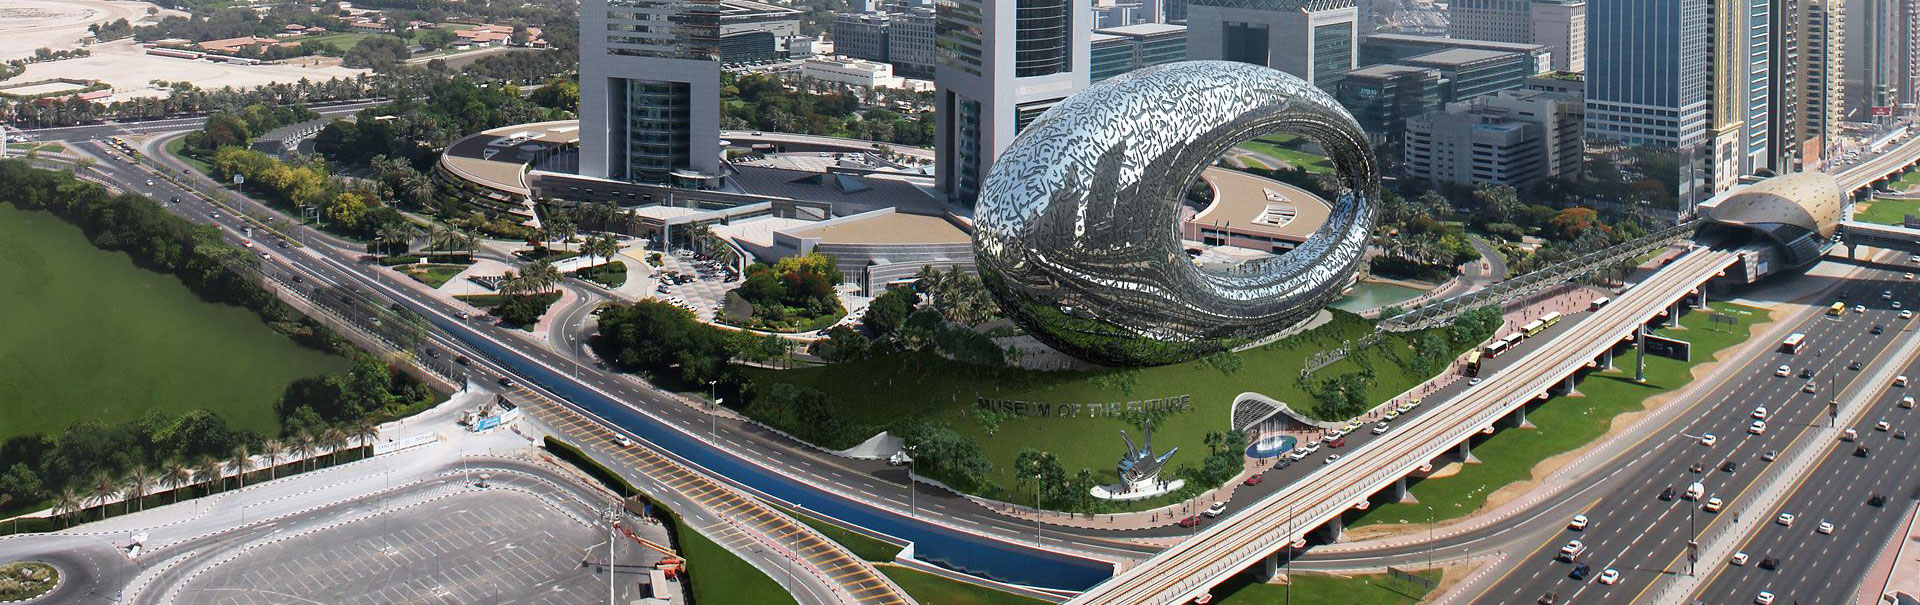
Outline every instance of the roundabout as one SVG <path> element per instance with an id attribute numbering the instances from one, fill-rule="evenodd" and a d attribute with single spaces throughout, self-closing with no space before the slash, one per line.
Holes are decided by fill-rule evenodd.
<path id="1" fill-rule="evenodd" d="M 36 561 L 19 561 L 0 565 L 0 603 L 21 603 L 35 601 L 54 591 L 60 585 L 61 575 L 58 569 L 47 563 Z"/>

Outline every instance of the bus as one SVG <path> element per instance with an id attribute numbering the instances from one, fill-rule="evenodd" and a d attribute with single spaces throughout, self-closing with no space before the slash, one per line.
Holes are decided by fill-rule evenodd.
<path id="1" fill-rule="evenodd" d="M 1781 342 L 1781 349 L 1785 352 L 1790 354 L 1797 353 L 1798 348 L 1804 343 L 1805 338 L 1805 334 L 1801 333 L 1793 333 Z"/>
<path id="2" fill-rule="evenodd" d="M 1505 337 L 1501 340 L 1506 345 L 1509 350 L 1517 347 L 1517 346 L 1526 336 L 1522 333 L 1516 332 Z"/>
<path id="3" fill-rule="evenodd" d="M 1844 315 L 1846 307 L 1845 302 L 1834 302 L 1829 308 L 1827 315 L 1835 317 L 1839 317 Z"/>
<path id="4" fill-rule="evenodd" d="M 1521 329 L 1521 333 L 1528 337 L 1537 335 L 1546 329 L 1547 324 L 1542 320 L 1535 320 L 1524 325 Z"/>
<path id="5" fill-rule="evenodd" d="M 1609 297 L 1602 297 L 1591 302 L 1588 311 L 1597 311 L 1611 302 Z"/>
<path id="6" fill-rule="evenodd" d="M 1466 363 L 1464 371 L 1465 376 L 1474 377 L 1479 375 L 1482 356 L 1482 352 L 1478 350 L 1474 350 L 1469 352 L 1466 358 Z"/>
<path id="7" fill-rule="evenodd" d="M 1494 358 L 1505 352 L 1508 347 L 1505 341 L 1495 341 L 1482 348 L 1486 358 Z"/>
<path id="8" fill-rule="evenodd" d="M 1544 323 L 1544 327 L 1550 328 L 1558 323 L 1562 317 L 1561 313 L 1557 312 L 1551 312 L 1541 317 L 1540 321 Z"/>

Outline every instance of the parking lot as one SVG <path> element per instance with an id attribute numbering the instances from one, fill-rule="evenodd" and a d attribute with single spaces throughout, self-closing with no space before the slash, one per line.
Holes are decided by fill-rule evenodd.
<path id="1" fill-rule="evenodd" d="M 347 524 L 326 531 L 254 548 L 243 556 L 200 575 L 178 595 L 183 603 L 256 605 L 302 603 L 354 604 L 423 603 L 497 603 L 559 604 L 586 602 L 607 591 L 607 578 L 600 572 L 607 556 L 604 530 L 584 525 L 576 516 L 591 513 L 579 509 L 569 516 L 546 501 L 518 491 L 490 490 L 464 493 Z M 619 603 L 639 597 L 636 574 L 617 583 Z M 617 563 L 638 562 L 632 543 L 623 540 L 616 549 Z"/>

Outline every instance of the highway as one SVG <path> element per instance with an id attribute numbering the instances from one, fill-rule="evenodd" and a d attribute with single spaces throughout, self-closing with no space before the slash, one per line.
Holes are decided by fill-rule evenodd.
<path id="1" fill-rule="evenodd" d="M 140 121 L 107 121 L 100 124 L 95 124 L 13 131 L 9 131 L 9 139 L 21 133 L 27 135 L 33 140 L 41 141 L 80 142 L 115 136 L 177 132 L 197 129 L 205 123 L 207 116 L 194 116 Z M 321 116 L 347 116 L 368 108 L 385 104 L 384 99 L 309 106 L 313 111 Z"/>
<path id="2" fill-rule="evenodd" d="M 1505 375 L 1469 388 L 1462 397 L 1436 406 L 1436 410 L 1398 429 L 1397 436 L 1348 453 L 1346 457 L 1250 506 L 1247 510 L 1081 594 L 1073 603 L 1179 603 L 1204 595 L 1218 582 L 1276 551 L 1314 527 L 1330 519 L 1467 438 L 1469 434 L 1490 426 L 1520 404 L 1545 392 L 1573 368 L 1588 363 L 1668 305 L 1736 261 L 1732 252 L 1704 247 L 1689 252 L 1568 331 L 1551 346 L 1527 354 L 1515 364 L 1529 372 Z"/>
<path id="3" fill-rule="evenodd" d="M 1885 541 L 1898 535 L 1902 524 L 1920 496 L 1920 465 L 1914 464 L 1920 437 L 1920 410 L 1900 408 L 1899 401 L 1920 391 L 1883 385 L 1867 385 L 1882 390 L 1861 422 L 1851 426 L 1860 435 L 1857 444 L 1826 437 L 1805 446 L 1827 450 L 1819 464 L 1780 504 L 1762 512 L 1769 520 L 1784 512 L 1797 516 L 1791 527 L 1769 521 L 1736 548 L 1749 556 L 1748 564 L 1736 566 L 1723 561 L 1702 562 L 1711 572 L 1705 588 L 1694 596 L 1710 603 L 1750 602 L 1762 591 L 1772 591 L 1781 603 L 1826 603 L 1852 598 Z M 1782 564 L 1775 570 L 1765 569 L 1758 564 L 1765 557 L 1777 557 Z M 1905 364 L 1902 374 L 1920 378 L 1920 362 Z M 1834 534 L 1824 536 L 1816 531 L 1821 520 L 1834 524 Z M 1855 445 L 1870 448 L 1867 457 L 1854 456 Z M 1868 501 L 1876 494 L 1886 498 L 1878 507 Z M 1884 419 L 1889 430 L 1880 432 L 1875 425 Z M 1895 431 L 1906 431 L 1908 439 L 1896 438 Z"/>
<path id="4" fill-rule="evenodd" d="M 1873 270 L 1843 286 L 1847 304 L 1865 303 L 1866 313 L 1847 312 L 1835 319 L 1819 308 L 1789 320 L 1808 342 L 1797 355 L 1771 350 L 1726 371 L 1734 376 L 1707 396 L 1705 411 L 1659 431 L 1645 453 L 1622 469 L 1628 478 L 1614 489 L 1596 496 L 1582 512 L 1591 519 L 1586 531 L 1564 530 L 1536 543 L 1530 552 L 1508 562 L 1513 567 L 1480 597 L 1505 602 L 1531 602 L 1552 593 L 1558 602 L 1628 602 L 1639 598 L 1664 574 L 1686 572 L 1686 543 L 1723 519 L 1753 513 L 1747 492 L 1771 462 L 1763 459 L 1763 452 L 1787 453 L 1806 444 L 1808 427 L 1825 420 L 1835 384 L 1842 392 L 1875 386 L 1856 384 L 1857 378 L 1874 366 L 1900 335 L 1911 336 L 1912 320 L 1902 320 L 1879 293 L 1892 288 L 1896 300 L 1920 301 L 1920 282 L 1904 281 L 1892 270 Z M 1574 564 L 1555 560 L 1560 548 L 1572 539 L 1580 539 L 1587 549 L 1576 561 L 1590 565 L 1592 575 L 1580 581 L 1568 577 Z M 1694 481 L 1706 487 L 1700 502 L 1659 497 L 1668 486 L 1681 493 Z M 1767 407 L 1766 431 L 1756 436 L 1748 431 L 1756 406 Z M 1608 567 L 1620 571 L 1620 583 L 1610 586 L 1599 584 L 1596 577 Z M 1701 510 L 1704 501 L 1721 497 L 1727 506 L 1719 515 Z M 1817 393 L 1804 393 L 1802 372 L 1811 370 Z M 1710 447 L 1701 444 L 1701 436 L 1712 433 L 1718 442 Z M 1791 376 L 1776 376 L 1776 367 L 1789 365 Z M 1733 472 L 1721 469 L 1727 461 L 1737 465 Z M 1873 325 L 1883 326 L 1883 334 L 1870 334 Z M 1858 371 L 1849 368 L 1856 359 L 1864 364 Z"/>
<path id="5" fill-rule="evenodd" d="M 1920 161 L 1920 136 L 1910 135 L 1907 139 L 1892 148 L 1864 160 L 1857 165 L 1839 172 L 1835 176 L 1843 192 L 1851 192 L 1870 185 L 1896 171 Z"/>

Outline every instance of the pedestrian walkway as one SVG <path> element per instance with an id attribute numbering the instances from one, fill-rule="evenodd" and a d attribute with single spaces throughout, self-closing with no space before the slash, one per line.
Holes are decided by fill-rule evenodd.
<path id="1" fill-rule="evenodd" d="M 818 582 L 832 588 L 842 602 L 886 604 L 912 603 L 907 595 L 869 563 L 853 555 L 849 550 L 779 511 L 664 456 L 645 446 L 625 446 L 615 441 L 615 435 L 599 423 L 520 388 L 508 396 L 561 437 L 584 448 L 612 457 L 618 464 L 615 470 L 638 473 L 669 489 L 699 507 L 711 512 L 716 521 L 694 528 L 734 552 L 764 550 L 804 565 Z M 682 517 L 698 522 L 698 516 L 682 509 Z"/>

